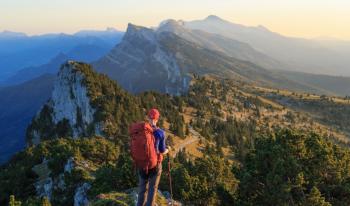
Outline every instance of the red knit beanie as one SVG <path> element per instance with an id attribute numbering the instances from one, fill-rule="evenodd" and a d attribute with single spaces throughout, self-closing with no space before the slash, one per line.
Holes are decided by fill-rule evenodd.
<path id="1" fill-rule="evenodd" d="M 154 118 L 154 120 L 158 120 L 160 116 L 160 114 L 158 110 L 154 108 L 150 110 L 149 109 L 148 116 L 149 118 L 153 120 Z"/>

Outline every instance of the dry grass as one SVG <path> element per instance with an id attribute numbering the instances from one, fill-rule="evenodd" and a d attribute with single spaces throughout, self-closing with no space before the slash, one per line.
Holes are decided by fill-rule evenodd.
<path id="1" fill-rule="evenodd" d="M 227 96 L 227 101 L 225 102 L 215 97 L 211 94 L 207 94 L 213 102 L 219 102 L 221 105 L 221 111 L 223 115 L 220 119 L 225 120 L 227 118 L 232 116 L 241 121 L 248 121 L 252 117 L 256 118 L 257 124 L 261 129 L 265 124 L 270 128 L 277 125 L 283 127 L 297 129 L 301 129 L 304 131 L 314 131 L 321 134 L 330 135 L 343 142 L 350 142 L 348 137 L 344 134 L 335 131 L 331 131 L 330 127 L 315 120 L 316 118 L 302 111 L 286 108 L 277 102 L 262 96 L 259 93 L 263 94 L 274 93 L 287 96 L 294 98 L 300 98 L 304 99 L 317 100 L 321 99 L 321 96 L 312 94 L 300 93 L 293 92 L 286 90 L 280 90 L 262 87 L 234 85 L 230 90 Z M 203 156 L 203 149 L 208 142 L 203 137 L 201 141 L 194 141 L 195 137 L 191 133 L 185 138 L 180 138 L 169 131 L 169 122 L 163 122 L 167 133 L 173 136 L 174 147 L 175 151 L 183 146 L 189 155 L 194 158 Z M 246 108 L 239 110 L 237 106 L 237 100 L 234 99 L 234 94 L 244 97 L 257 97 L 263 103 L 272 107 L 273 108 L 259 107 L 260 117 L 256 116 L 256 112 L 254 109 Z M 185 107 L 182 114 L 186 124 L 189 124 L 191 120 L 195 118 L 196 109 L 191 107 Z M 234 161 L 234 157 L 231 150 L 228 148 L 223 148 L 224 156 L 231 161 Z M 349 101 L 336 97 L 331 97 L 333 101 L 338 103 L 349 104 Z M 289 121 L 287 116 L 291 112 L 295 117 L 294 122 Z M 216 145 L 213 141 L 208 143 L 212 145 Z M 214 80 L 216 79 L 208 77 L 205 79 Z M 176 152 L 172 151 L 170 155 L 174 155 Z M 210 118 L 210 116 L 206 115 L 205 119 Z M 257 92 L 258 95 L 254 94 Z"/>
<path id="2" fill-rule="evenodd" d="M 270 93 L 277 93 L 277 94 L 291 97 L 295 98 L 299 98 L 307 100 L 320 100 L 323 98 L 319 95 L 311 94 L 308 93 L 294 92 L 286 90 L 281 90 L 269 88 L 254 86 L 253 88 L 261 92 Z M 350 100 L 346 100 L 343 98 L 336 96 L 328 96 L 326 97 L 337 103 L 346 104 L 350 104 Z"/>

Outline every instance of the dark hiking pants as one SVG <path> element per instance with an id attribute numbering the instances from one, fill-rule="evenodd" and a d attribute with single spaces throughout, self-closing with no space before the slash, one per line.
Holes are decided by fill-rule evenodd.
<path id="1" fill-rule="evenodd" d="M 154 206 L 155 204 L 156 196 L 161 175 L 162 171 L 162 164 L 159 164 L 157 168 L 150 169 L 147 174 L 145 171 L 141 170 L 138 171 L 139 180 L 138 191 L 138 197 L 137 206 Z"/>

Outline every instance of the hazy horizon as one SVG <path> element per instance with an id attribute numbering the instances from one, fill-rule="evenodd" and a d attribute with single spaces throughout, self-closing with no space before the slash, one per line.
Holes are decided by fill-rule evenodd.
<path id="1" fill-rule="evenodd" d="M 234 1 L 224 0 L 217 1 L 211 0 L 193 0 L 189 2 L 181 0 L 175 2 L 167 0 L 132 0 L 127 2 L 108 0 L 77 0 L 73 1 L 63 0 L 58 2 L 47 0 L 28 0 L 20 1 L 0 0 L 0 31 L 6 30 L 34 35 L 48 33 L 66 33 L 70 34 L 82 30 L 103 30 L 110 26 L 124 32 L 128 22 L 148 27 L 158 25 L 162 20 L 171 19 L 190 21 L 204 18 L 209 15 L 216 15 L 231 22 L 248 26 L 262 25 L 272 31 L 287 36 L 306 38 L 332 38 L 350 40 L 350 2 L 343 0 L 325 0 L 321 1 L 311 0 L 306 2 L 301 0 L 290 0 L 282 2 L 278 0 L 267 0 L 263 2 L 258 0 L 238 0 Z"/>

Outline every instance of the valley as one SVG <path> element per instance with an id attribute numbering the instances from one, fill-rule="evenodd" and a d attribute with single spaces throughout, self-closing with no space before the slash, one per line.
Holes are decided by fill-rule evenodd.
<path id="1" fill-rule="evenodd" d="M 232 173 L 231 168 L 235 168 L 242 172 L 247 168 L 240 166 L 247 164 L 249 154 L 255 151 L 258 144 L 270 136 L 277 138 L 284 135 L 298 135 L 294 138 L 320 138 L 322 134 L 322 141 L 329 141 L 345 147 L 349 139 L 346 127 L 338 128 L 330 134 L 326 132 L 332 128 L 332 121 L 324 121 L 290 106 L 284 105 L 267 94 L 274 94 L 273 90 L 257 86 L 243 81 L 211 75 L 193 75 L 187 94 L 176 96 L 149 91 L 134 95 L 126 91 L 105 75 L 97 74 L 90 65 L 78 62 L 69 61 L 62 65 L 55 82 L 51 97 L 32 121 L 27 131 L 27 144 L 32 145 L 16 155 L 0 169 L 0 181 L 2 186 L 0 202 L 6 202 L 9 195 L 14 193 L 20 199 L 28 203 L 38 201 L 37 197 L 48 197 L 54 205 L 70 204 L 87 201 L 100 202 L 99 198 L 103 193 L 106 198 L 114 195 L 115 189 L 122 195 L 131 195 L 127 191 L 136 184 L 127 147 L 128 142 L 127 125 L 135 121 L 142 120 L 145 112 L 150 108 L 157 107 L 163 115 L 160 124 L 167 132 L 168 144 L 172 146 L 172 174 L 177 183 L 175 187 L 175 199 L 190 205 L 191 201 L 212 201 L 220 204 L 223 193 L 216 193 L 220 197 L 206 196 L 196 196 L 189 189 L 187 198 L 181 191 L 178 184 L 189 184 L 185 181 L 193 181 L 197 178 L 210 178 L 200 168 L 207 164 L 218 165 L 209 172 L 218 175 L 214 185 L 208 186 L 214 192 L 222 184 L 231 192 L 236 191 L 238 196 L 244 189 L 237 190 L 240 173 Z M 163 176 L 160 186 L 162 191 L 168 191 L 167 177 Z M 197 171 L 186 178 L 182 177 L 192 167 Z M 339 118 L 335 115 L 327 114 L 329 120 Z M 287 95 L 293 98 L 292 92 L 282 91 Z M 350 105 L 341 103 L 343 107 L 349 109 Z M 226 166 L 217 166 L 223 162 Z M 293 93 L 295 97 L 301 94 Z M 16 187 L 9 187 L 14 183 Z M 19 174 L 23 178 L 17 178 Z M 127 197 L 124 201 L 130 201 Z M 322 102 L 321 96 L 318 101 Z"/>
<path id="2" fill-rule="evenodd" d="M 350 205 L 350 83 L 347 70 L 349 63 L 346 54 L 336 46 L 309 40 L 286 37 L 273 32 L 262 26 L 249 27 L 233 23 L 212 15 L 202 20 L 187 21 L 170 19 L 162 22 L 156 27 L 145 27 L 129 23 L 125 33 L 109 28 L 104 31 L 83 30 L 70 35 L 62 34 L 52 34 L 29 36 L 21 33 L 5 32 L 0 33 L 0 44 L 13 47 L 7 50 L 0 47 L 0 205 L 18 201 L 24 206 L 40 205 L 49 202 L 53 205 L 95 206 L 114 205 L 134 205 L 136 200 L 137 175 L 129 151 L 130 138 L 128 128 L 132 122 L 147 121 L 146 112 L 155 107 L 162 113 L 158 125 L 166 131 L 166 144 L 171 146 L 170 155 L 162 161 L 163 171 L 157 195 L 157 205 L 169 205 L 172 200 L 169 193 L 172 189 L 176 205 L 228 205 L 232 206 L 267 205 Z M 170 189 L 169 172 L 174 183 Z M 168 160 L 172 168 L 168 172 Z"/>

